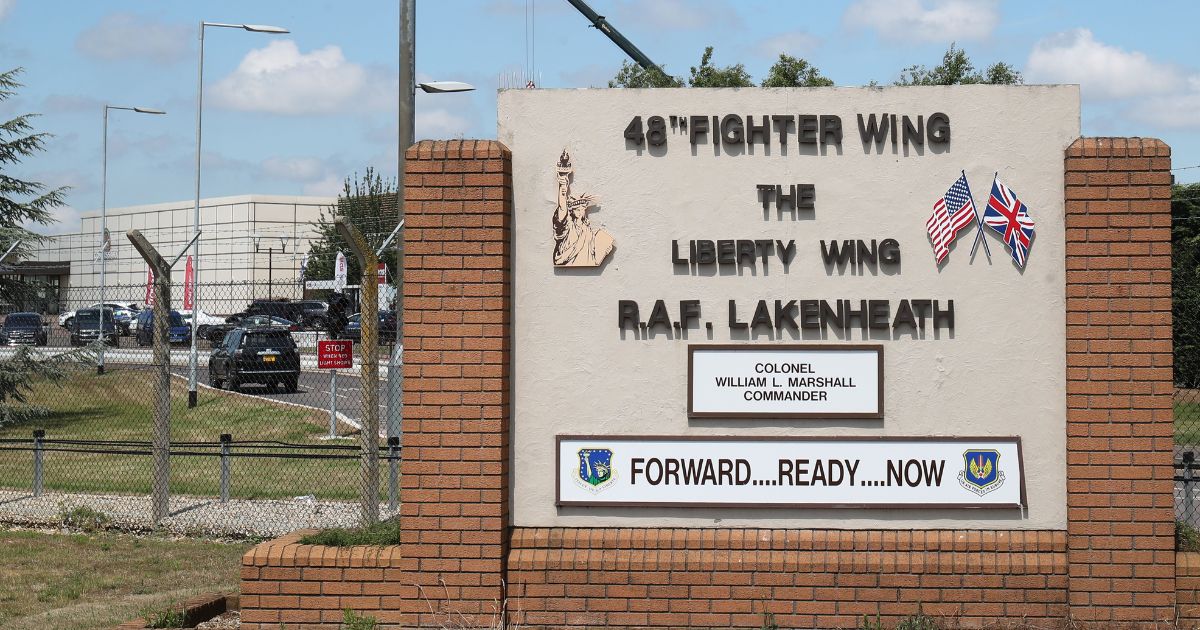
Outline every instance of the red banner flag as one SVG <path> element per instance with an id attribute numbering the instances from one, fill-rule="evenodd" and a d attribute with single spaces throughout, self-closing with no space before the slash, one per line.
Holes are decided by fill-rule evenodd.
<path id="1" fill-rule="evenodd" d="M 189 255 L 186 260 L 183 304 L 183 308 L 187 310 L 193 309 L 194 291 L 194 277 L 192 257 Z"/>

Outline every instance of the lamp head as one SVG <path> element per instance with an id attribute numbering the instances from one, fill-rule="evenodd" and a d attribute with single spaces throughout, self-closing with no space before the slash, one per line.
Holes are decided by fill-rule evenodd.
<path id="1" fill-rule="evenodd" d="M 282 27 L 267 25 L 243 24 L 241 26 L 245 31 L 273 34 L 286 34 L 291 32 L 287 29 Z"/>
<path id="2" fill-rule="evenodd" d="M 132 110 L 138 113 L 148 114 L 163 115 L 167 113 L 165 111 L 151 108 L 135 107 Z"/>
<path id="3" fill-rule="evenodd" d="M 473 91 L 475 87 L 468 83 L 455 81 L 435 81 L 433 82 L 418 83 L 416 87 L 427 93 L 447 93 Z"/>

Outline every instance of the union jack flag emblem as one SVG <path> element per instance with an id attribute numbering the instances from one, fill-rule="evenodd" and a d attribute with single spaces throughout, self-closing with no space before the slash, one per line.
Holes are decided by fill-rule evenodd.
<path id="1" fill-rule="evenodd" d="M 1025 266 L 1034 233 L 1035 224 L 1029 215 L 1027 206 L 1017 198 L 1016 193 L 1001 183 L 997 176 L 994 181 L 989 200 L 983 214 L 983 222 L 1002 237 L 1009 249 L 1015 263 L 1021 268 Z"/>

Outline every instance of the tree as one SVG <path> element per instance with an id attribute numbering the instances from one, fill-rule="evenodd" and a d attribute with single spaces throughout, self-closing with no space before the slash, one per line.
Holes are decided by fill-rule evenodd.
<path id="1" fill-rule="evenodd" d="M 622 65 L 614 79 L 608 82 L 608 87 L 613 88 L 619 87 L 628 88 L 675 88 L 684 86 L 683 79 L 666 74 L 661 68 L 645 69 L 637 64 L 622 60 Z"/>
<path id="2" fill-rule="evenodd" d="M 729 87 L 752 87 L 754 84 L 743 64 L 736 64 L 723 67 L 718 67 L 711 64 L 714 48 L 708 45 L 703 53 L 699 67 L 691 66 L 689 83 L 690 87 L 712 88 Z"/>
<path id="3" fill-rule="evenodd" d="M 44 150 L 44 142 L 52 136 L 46 133 L 34 133 L 31 121 L 37 114 L 23 114 L 0 124 L 0 255 L 18 240 L 22 243 L 9 260 L 28 253 L 32 246 L 45 242 L 48 238 L 26 228 L 27 224 L 45 225 L 55 222 L 50 210 L 64 205 L 65 187 L 49 190 L 42 183 L 20 179 L 6 172 L 26 158 Z M 18 302 L 33 289 L 27 284 L 0 274 L 0 302 Z M 0 102 L 11 99 L 21 85 L 16 79 L 23 69 L 17 68 L 0 74 Z M 0 261 L 1 269 L 5 261 Z"/>
<path id="4" fill-rule="evenodd" d="M 833 80 L 821 75 L 819 70 L 804 59 L 781 53 L 777 62 L 770 67 L 767 77 L 762 81 L 762 87 L 811 87 L 834 86 Z"/>
<path id="5" fill-rule="evenodd" d="M 1174 347 L 1174 379 L 1177 386 L 1189 388 L 1200 387 L 1200 329 L 1197 325 L 1200 321 L 1200 182 L 1186 185 L 1174 185 L 1172 191 L 1172 312 Z"/>
<path id="6" fill-rule="evenodd" d="M 901 86 L 920 85 L 995 84 L 1018 85 L 1024 82 L 1020 72 L 1007 63 L 999 62 L 987 67 L 983 73 L 977 72 L 966 52 L 953 43 L 944 55 L 942 63 L 929 70 L 923 65 L 915 65 L 904 68 L 901 72 L 901 78 L 894 83 Z"/>
<path id="7" fill-rule="evenodd" d="M 396 202 L 396 186 L 394 181 L 384 181 L 372 167 L 367 167 L 361 178 L 357 173 L 345 179 L 343 189 L 335 205 L 322 211 L 315 226 L 318 235 L 313 240 L 309 252 L 305 275 L 306 279 L 333 279 L 336 255 L 340 251 L 346 254 L 348 266 L 347 277 L 352 285 L 360 277 L 361 269 L 356 258 L 338 233 L 333 222 L 340 217 L 360 230 L 373 248 L 377 249 L 395 228 L 399 220 Z M 380 262 L 386 263 L 391 273 L 397 273 L 395 247 L 390 247 L 380 256 Z"/>

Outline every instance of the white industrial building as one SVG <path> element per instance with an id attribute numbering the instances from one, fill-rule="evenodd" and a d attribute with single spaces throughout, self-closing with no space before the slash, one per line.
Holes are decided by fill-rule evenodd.
<path id="1" fill-rule="evenodd" d="M 300 282 L 301 259 L 308 251 L 319 217 L 336 203 L 336 197 L 265 195 L 243 195 L 200 200 L 200 308 L 215 315 L 241 311 L 252 298 L 301 298 L 304 292 Z M 49 315 L 96 302 L 100 294 L 100 250 L 103 240 L 102 216 L 97 212 L 82 216 L 80 232 L 57 235 L 13 267 L 9 272 L 46 284 L 47 289 L 34 302 L 23 306 Z M 178 254 L 193 234 L 194 200 L 107 209 L 107 218 L 112 247 L 107 257 L 105 300 L 144 302 L 148 268 L 124 234 L 136 228 L 169 260 Z M 173 269 L 172 303 L 174 308 L 182 308 L 186 254 Z"/>

